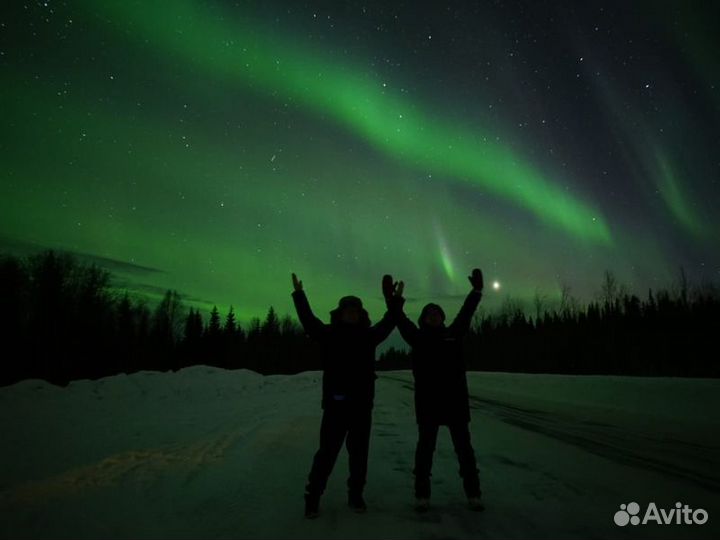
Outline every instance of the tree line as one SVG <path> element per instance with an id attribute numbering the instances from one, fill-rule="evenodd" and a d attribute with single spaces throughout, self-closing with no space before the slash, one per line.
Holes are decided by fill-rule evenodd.
<path id="1" fill-rule="evenodd" d="M 112 274 L 94 264 L 84 264 L 72 255 L 50 251 L 24 258 L 7 255 L 0 256 L 0 338 L 4 350 L 0 381 L 4 386 L 28 378 L 39 378 L 62 386 L 75 379 L 94 378 L 143 370 L 170 371 L 199 363 L 229 369 L 247 368 L 263 374 L 294 373 L 322 368 L 320 347 L 306 338 L 300 326 L 290 316 L 279 317 L 271 306 L 263 319 L 254 318 L 246 326 L 239 325 L 232 308 L 222 315 L 215 306 L 205 321 L 199 310 L 185 307 L 179 294 L 169 289 L 157 305 L 112 288 Z M 467 338 L 465 352 L 469 369 L 555 373 L 655 375 L 714 377 L 720 375 L 715 357 L 715 335 L 720 329 L 720 296 L 714 286 L 693 289 L 686 284 L 675 292 L 659 291 L 642 300 L 623 291 L 610 273 L 606 273 L 602 298 L 583 308 L 565 290 L 559 309 L 548 309 L 542 296 L 536 295 L 534 316 L 528 316 L 520 304 L 509 298 L 497 314 L 479 313 Z M 408 352 L 391 348 L 379 357 L 378 369 L 406 369 L 411 366 Z"/>
<path id="2" fill-rule="evenodd" d="M 568 286 L 563 286 L 558 309 L 548 309 L 546 298 L 537 293 L 532 302 L 532 316 L 519 301 L 508 298 L 497 313 L 479 313 L 466 339 L 464 350 L 466 364 L 469 370 L 567 374 L 705 377 L 719 377 L 718 344 L 720 337 L 720 290 L 710 282 L 698 287 L 690 286 L 682 268 L 673 290 L 649 290 L 645 299 L 628 293 L 611 272 L 605 272 L 598 298 L 584 307 L 570 295 Z M 385 358 L 395 365 L 405 365 L 409 356 L 407 351 L 393 349 L 386 352 Z"/>
<path id="3" fill-rule="evenodd" d="M 215 306 L 205 322 L 199 310 L 187 309 L 177 291 L 168 290 L 157 305 L 149 305 L 146 300 L 112 289 L 112 274 L 94 264 L 84 264 L 70 254 L 49 251 L 22 259 L 11 255 L 0 256 L 0 338 L 4 352 L 0 374 L 0 384 L 6 385 L 28 378 L 40 378 L 62 386 L 75 379 L 100 377 L 143 370 L 169 371 L 200 363 L 229 369 L 248 368 L 265 374 L 290 373 L 320 368 L 319 352 L 314 344 L 307 340 L 298 324 L 289 317 L 280 318 L 271 306 L 264 319 L 255 318 L 244 328 L 237 322 L 233 309 L 222 316 Z"/>

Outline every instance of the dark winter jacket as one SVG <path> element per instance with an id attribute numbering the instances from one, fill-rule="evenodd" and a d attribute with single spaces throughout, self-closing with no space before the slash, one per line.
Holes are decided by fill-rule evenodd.
<path id="1" fill-rule="evenodd" d="M 296 290 L 292 295 L 300 321 L 309 337 L 321 343 L 324 349 L 322 362 L 323 370 L 323 390 L 322 405 L 323 409 L 336 405 L 344 405 L 363 408 L 372 408 L 374 396 L 375 375 L 375 348 L 390 335 L 395 326 L 395 319 L 388 311 L 378 323 L 371 325 L 365 311 L 360 323 L 356 325 L 346 325 L 339 320 L 339 310 L 333 310 L 330 324 L 325 324 L 314 315 L 304 292 Z M 344 297 L 341 302 L 349 300 L 360 301 L 353 297 Z"/>
<path id="2" fill-rule="evenodd" d="M 418 424 L 434 424 L 443 425 L 470 421 L 469 403 L 465 364 L 462 355 L 462 339 L 469 329 L 473 315 L 481 298 L 481 293 L 474 291 L 469 293 L 454 321 L 448 326 L 443 325 L 437 328 L 428 327 L 422 324 L 422 314 L 417 327 L 400 309 L 396 314 L 398 327 L 402 336 L 412 349 L 411 354 L 412 367 L 415 383 L 415 401 L 416 419 Z"/>

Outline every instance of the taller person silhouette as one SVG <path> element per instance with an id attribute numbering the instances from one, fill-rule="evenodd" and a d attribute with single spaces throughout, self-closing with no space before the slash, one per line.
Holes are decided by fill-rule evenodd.
<path id="1" fill-rule="evenodd" d="M 360 298 L 353 296 L 345 296 L 340 299 L 337 308 L 330 312 L 330 324 L 325 324 L 313 314 L 301 282 L 293 272 L 292 277 L 294 291 L 292 295 L 300 322 L 308 336 L 323 345 L 322 417 L 319 448 L 315 454 L 305 491 L 305 517 L 310 518 L 318 517 L 319 502 L 344 441 L 348 450 L 350 474 L 347 482 L 349 506 L 355 511 L 364 512 L 367 508 L 362 492 L 366 482 L 369 444 L 375 388 L 375 351 L 377 346 L 386 339 L 395 327 L 395 319 L 389 309 L 379 322 L 373 326 Z M 391 275 L 384 275 L 382 283 L 383 294 L 389 306 L 398 297 L 395 293 L 398 285 L 393 283 Z"/>

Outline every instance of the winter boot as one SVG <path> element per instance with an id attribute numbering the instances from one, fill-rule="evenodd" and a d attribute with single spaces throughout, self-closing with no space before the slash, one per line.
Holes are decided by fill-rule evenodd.
<path id="1" fill-rule="evenodd" d="M 480 512 L 484 510 L 484 506 L 479 496 L 472 496 L 468 498 L 468 506 L 471 510 Z"/>
<path id="2" fill-rule="evenodd" d="M 350 491 L 348 494 L 348 506 L 354 511 L 359 513 L 363 513 L 367 510 L 367 506 L 365 502 L 361 492 L 357 492 Z"/>
<path id="3" fill-rule="evenodd" d="M 319 513 L 319 502 L 320 496 L 314 494 L 306 492 L 304 498 L 305 496 L 305 518 L 310 519 L 314 519 L 318 517 Z"/>
<path id="4" fill-rule="evenodd" d="M 468 501 L 468 505 L 471 510 L 478 511 L 484 510 L 484 507 L 481 501 L 482 493 L 478 475 L 477 473 L 468 475 L 463 478 L 463 485 Z"/>
<path id="5" fill-rule="evenodd" d="M 429 508 L 430 502 L 429 498 L 421 497 L 416 497 L 415 502 L 415 510 L 420 513 L 428 512 Z"/>

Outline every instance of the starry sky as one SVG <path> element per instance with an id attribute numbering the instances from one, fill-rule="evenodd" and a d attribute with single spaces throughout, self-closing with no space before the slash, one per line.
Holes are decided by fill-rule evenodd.
<path id="1" fill-rule="evenodd" d="M 438 301 L 451 310 L 469 288 L 466 276 L 475 265 L 482 268 L 489 285 L 484 304 L 491 310 L 509 297 L 528 302 L 537 292 L 552 301 L 564 285 L 583 301 L 594 298 L 606 268 L 636 293 L 671 285 L 681 265 L 695 282 L 720 278 L 720 39 L 714 28 L 720 11 L 712 2 L 577 2 L 573 1 L 343 2 L 176 0 L 171 2 L 95 0 L 18 2 L 4 6 L 0 26 L 0 104 L 1 108 L 0 249 L 19 252 L 48 248 L 68 250 L 109 267 L 116 276 L 116 286 L 155 298 L 169 287 L 181 292 L 190 306 L 234 308 L 241 318 L 263 315 L 271 304 L 281 313 L 292 313 L 290 272 L 298 273 L 318 314 L 326 314 L 343 294 L 363 297 L 374 319 L 381 314 L 380 277 L 387 272 L 405 280 L 409 312 L 416 315 L 426 301 Z"/>

